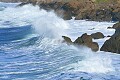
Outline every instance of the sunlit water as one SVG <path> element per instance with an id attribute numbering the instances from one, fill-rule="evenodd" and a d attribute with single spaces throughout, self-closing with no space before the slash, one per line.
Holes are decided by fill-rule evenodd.
<path id="1" fill-rule="evenodd" d="M 107 27 L 111 26 L 115 23 L 105 22 L 97 22 L 81 20 L 76 21 L 74 20 L 65 21 L 54 14 L 54 11 L 46 12 L 46 11 L 39 8 L 38 6 L 26 5 L 22 7 L 16 7 L 14 6 L 18 4 L 10 4 L 0 3 L 0 80 L 120 80 L 120 75 L 119 77 L 120 71 L 120 55 L 98 51 L 99 52 L 92 52 L 91 49 L 82 46 L 78 48 L 69 45 L 69 46 L 62 42 L 63 39 L 60 37 L 63 35 L 70 36 L 73 41 L 84 33 L 86 32 L 89 34 L 100 31 L 104 33 L 107 37 L 107 35 L 112 35 L 114 32 L 114 30 L 107 30 Z M 102 45 L 107 38 L 103 38 L 105 39 L 93 40 L 97 42 L 98 42 L 100 46 Z M 94 28 L 94 30 L 90 29 Z"/>

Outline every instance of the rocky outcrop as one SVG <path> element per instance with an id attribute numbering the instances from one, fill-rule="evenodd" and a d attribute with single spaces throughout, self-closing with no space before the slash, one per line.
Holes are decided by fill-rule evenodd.
<path id="1" fill-rule="evenodd" d="M 99 50 L 108 52 L 119 53 L 120 55 L 120 36 L 114 36 L 116 37 L 111 37 L 109 40 L 105 41 L 105 42 L 101 48 L 101 49 Z"/>
<path id="2" fill-rule="evenodd" d="M 115 32 L 111 37 L 110 39 L 105 41 L 105 42 L 101 48 L 101 49 L 99 50 L 108 52 L 119 53 L 120 55 L 120 26 L 119 28 L 120 24 L 120 23 L 118 23 L 114 25 L 116 31 Z M 116 25 L 116 26 L 115 27 L 115 25 Z M 117 28 L 116 29 L 116 27 L 117 27 Z"/>
<path id="3" fill-rule="evenodd" d="M 62 42 L 65 42 L 69 45 L 73 44 L 72 40 L 68 37 L 67 36 L 63 36 L 61 37 L 65 40 Z"/>
<path id="4" fill-rule="evenodd" d="M 91 37 L 95 39 L 100 39 L 106 37 L 102 34 L 104 33 L 99 32 L 91 34 Z"/>
<path id="5" fill-rule="evenodd" d="M 72 15 L 73 17 L 74 15 L 76 20 L 85 19 L 97 21 L 120 21 L 120 6 L 119 8 L 120 3 L 116 2 L 117 1 L 110 0 L 107 2 L 101 3 L 103 2 L 95 2 L 99 0 L 72 0 L 66 1 L 62 0 L 60 1 L 56 1 L 44 3 L 41 4 L 42 3 L 37 2 L 35 3 L 37 4 L 39 3 L 39 7 L 40 6 L 45 9 L 48 8 L 46 9 L 50 8 L 48 9 L 54 9 L 55 11 L 55 12 L 59 10 L 63 10 L 63 19 L 67 20 L 71 19 Z M 46 5 L 44 6 L 43 4 L 44 4 Z"/>
<path id="6" fill-rule="evenodd" d="M 76 20 L 84 19 L 98 21 L 120 21 L 120 0 L 0 0 L 0 1 L 7 2 L 23 2 L 25 5 L 25 3 L 29 4 L 30 3 L 34 5 L 38 5 L 42 8 L 46 10 L 48 10 L 48 11 L 53 9 L 56 13 L 59 13 L 57 14 L 63 18 L 63 19 L 68 20 L 72 18 L 72 16 L 74 16 Z"/>
<path id="7" fill-rule="evenodd" d="M 68 44 L 74 45 L 78 47 L 79 46 L 86 46 L 90 48 L 91 48 L 91 50 L 96 52 L 97 51 L 99 50 L 99 46 L 98 43 L 92 41 L 92 38 L 89 34 L 88 36 L 87 33 L 83 34 L 80 38 L 79 36 L 73 43 L 70 38 L 65 36 L 62 36 L 65 42 Z"/>
<path id="8" fill-rule="evenodd" d="M 74 42 L 75 45 L 81 45 L 86 46 L 92 49 L 92 51 L 98 51 L 99 50 L 99 46 L 98 43 L 92 41 L 92 38 L 89 34 L 88 36 L 86 32 L 85 34 L 84 34 L 80 37 L 77 38 Z"/>
<path id="9" fill-rule="evenodd" d="M 115 24 L 114 24 L 112 28 L 115 29 L 120 28 L 120 22 L 119 22 Z"/>

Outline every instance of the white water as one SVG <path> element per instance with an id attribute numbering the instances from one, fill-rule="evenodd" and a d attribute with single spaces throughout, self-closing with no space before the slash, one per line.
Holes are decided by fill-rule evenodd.
<path id="1" fill-rule="evenodd" d="M 115 72 L 115 67 L 111 64 L 113 64 L 113 62 L 109 54 L 111 53 L 100 52 L 102 51 L 94 52 L 92 52 L 89 48 L 83 47 L 79 48 L 79 49 L 73 46 L 67 46 L 67 45 L 63 43 L 59 43 L 61 42 L 61 37 L 62 35 L 66 35 L 72 38 L 73 41 L 84 33 L 88 33 L 89 34 L 94 33 L 99 31 L 104 33 L 106 35 L 104 36 L 111 35 L 114 33 L 114 30 L 107 30 L 107 27 L 111 26 L 115 23 L 106 22 L 102 22 L 86 21 L 82 20 L 74 21 L 76 20 L 65 21 L 62 19 L 56 16 L 53 11 L 49 12 L 47 12 L 44 10 L 40 10 L 38 6 L 33 7 L 32 5 L 26 5 L 22 7 L 13 8 L 15 7 L 6 8 L 4 11 L 0 11 L 0 28 L 7 27 L 11 27 L 11 26 L 8 25 L 13 25 L 12 27 L 18 27 L 21 26 L 31 24 L 33 29 L 35 30 L 37 35 L 42 36 L 43 36 L 43 38 L 41 42 L 38 41 L 39 46 L 36 47 L 39 49 L 43 49 L 47 52 L 45 53 L 50 55 L 46 56 L 48 57 L 54 54 L 48 54 L 51 52 L 57 51 L 56 49 L 60 50 L 59 49 L 59 47 L 65 48 L 61 50 L 68 50 L 67 53 L 63 53 L 65 54 L 69 54 L 65 56 L 67 56 L 72 55 L 83 56 L 84 58 L 81 62 L 81 59 L 79 62 L 79 60 L 75 63 L 70 64 L 66 66 L 65 66 L 60 67 L 64 69 L 65 70 L 61 72 L 67 73 L 68 72 L 73 73 L 78 72 L 97 73 L 107 74 L 108 73 Z M 98 42 L 101 47 L 102 45 L 107 38 L 103 38 L 105 39 L 95 40 L 93 40 Z M 30 48 L 25 49 L 26 52 L 32 50 L 37 49 L 33 47 L 28 47 Z M 6 21 L 10 21 L 10 23 L 11 24 L 7 25 L 1 24 Z M 58 53 L 56 52 L 58 54 L 62 53 L 62 51 L 58 51 Z M 70 53 L 68 53 L 69 51 L 69 50 L 73 51 Z M 93 28 L 96 28 L 93 30 L 89 30 Z M 73 55 L 72 53 L 73 52 L 74 52 Z M 60 58 L 59 56 L 58 60 Z M 65 49 L 66 48 L 68 49 Z"/>

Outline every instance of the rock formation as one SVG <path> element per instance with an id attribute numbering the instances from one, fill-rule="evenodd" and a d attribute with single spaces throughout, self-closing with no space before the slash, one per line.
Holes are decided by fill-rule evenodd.
<path id="1" fill-rule="evenodd" d="M 74 45 L 78 47 L 79 46 L 86 46 L 90 48 L 91 48 L 91 50 L 96 52 L 97 51 L 99 50 L 99 46 L 98 43 L 92 41 L 92 38 L 89 34 L 88 36 L 87 33 L 83 34 L 80 38 L 79 36 L 73 43 L 70 38 L 65 36 L 63 37 L 65 42 L 68 44 Z"/>
<path id="2" fill-rule="evenodd" d="M 118 53 L 120 54 L 120 23 L 116 23 L 113 27 L 114 27 L 116 31 L 115 32 L 111 37 L 110 39 L 106 40 L 104 44 L 103 45 L 100 50 L 103 51 L 109 52 Z"/>
<path id="3" fill-rule="evenodd" d="M 93 33 L 92 32 L 91 37 L 95 39 L 100 39 L 106 37 L 100 32 L 96 32 L 98 33 Z"/>
<path id="4" fill-rule="evenodd" d="M 120 6 L 120 0 L 0 0 L 0 1 L 7 2 L 21 2 L 29 4 L 30 3 L 34 5 L 38 5 L 42 8 L 47 10 L 51 10 L 51 9 L 55 10 L 56 13 L 60 13 L 61 15 L 63 14 L 62 18 L 66 20 L 68 20 L 72 18 L 72 16 L 74 16 L 76 20 L 85 19 L 97 21 L 120 21 L 120 9 L 119 4 Z M 63 11 L 62 12 L 62 13 L 59 12 Z"/>

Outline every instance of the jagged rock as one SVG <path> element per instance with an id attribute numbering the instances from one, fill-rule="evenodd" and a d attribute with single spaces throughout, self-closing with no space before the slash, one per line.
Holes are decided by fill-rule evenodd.
<path id="1" fill-rule="evenodd" d="M 78 45 L 82 45 L 84 42 L 82 38 L 80 37 L 78 37 L 74 42 L 74 44 Z"/>
<path id="2" fill-rule="evenodd" d="M 92 41 L 92 38 L 89 34 L 88 36 L 86 32 L 85 34 L 84 34 L 80 37 L 77 38 L 74 42 L 75 45 L 81 45 L 86 46 L 90 48 L 91 48 L 92 51 L 98 51 L 99 49 L 99 45 L 95 42 Z"/>
<path id="3" fill-rule="evenodd" d="M 104 44 L 103 45 L 100 50 L 103 51 L 109 52 L 118 53 L 120 54 L 120 30 L 119 23 L 117 23 L 112 27 L 114 27 L 116 31 L 115 32 L 111 37 L 110 39 L 106 40 Z"/>
<path id="4" fill-rule="evenodd" d="M 23 6 L 29 3 L 24 2 L 16 6 L 19 7 Z"/>
<path id="5" fill-rule="evenodd" d="M 95 39 L 100 39 L 106 37 L 102 34 L 104 33 L 99 32 L 91 34 L 91 37 Z"/>
<path id="6" fill-rule="evenodd" d="M 70 38 L 65 36 L 62 36 L 66 43 L 67 41 L 67 44 L 72 45 L 76 45 L 74 46 L 78 45 L 76 46 L 82 46 L 80 45 L 85 46 L 86 46 L 90 48 L 91 48 L 92 51 L 98 51 L 99 50 L 99 46 L 98 43 L 94 42 L 92 42 L 92 38 L 89 34 L 88 36 L 86 32 L 85 34 L 84 34 L 80 37 L 78 37 L 73 43 Z"/>
<path id="7" fill-rule="evenodd" d="M 120 28 L 120 22 L 119 22 L 115 24 L 114 24 L 112 28 L 115 29 Z"/>
<path id="8" fill-rule="evenodd" d="M 70 45 L 71 44 L 73 43 L 71 39 L 70 38 L 66 36 L 62 36 L 62 38 L 65 40 L 63 41 Z"/>
<path id="9" fill-rule="evenodd" d="M 120 55 L 120 36 L 115 36 L 117 37 L 111 37 L 108 41 L 107 39 L 101 48 L 100 51 L 104 51 L 108 52 L 119 53 Z"/>

